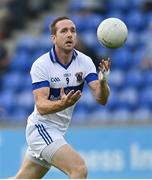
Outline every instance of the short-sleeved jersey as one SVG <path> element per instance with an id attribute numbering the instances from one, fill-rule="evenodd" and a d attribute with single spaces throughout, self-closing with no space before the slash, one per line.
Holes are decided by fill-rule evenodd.
<path id="1" fill-rule="evenodd" d="M 97 80 L 98 78 L 96 71 L 96 69 L 90 57 L 87 56 L 79 51 L 75 50 L 73 51 L 73 55 L 71 61 L 66 65 L 61 64 L 56 54 L 54 46 L 49 53 L 47 53 L 38 58 L 33 64 L 31 70 L 30 74 L 31 72 L 32 84 L 33 90 L 44 87 L 49 87 L 50 89 L 50 93 L 48 97 L 48 99 L 52 101 L 60 99 L 60 88 L 63 87 L 66 94 L 71 90 L 78 90 L 82 91 L 85 80 L 88 83 L 92 81 Z M 69 125 L 74 107 L 75 105 L 72 106 L 66 109 L 56 113 L 52 113 L 45 115 L 41 115 L 38 111 L 36 107 L 36 105 L 33 112 L 29 117 L 28 123 L 33 122 L 42 122 L 48 125 L 48 126 L 56 129 L 63 134 L 65 133 Z"/>

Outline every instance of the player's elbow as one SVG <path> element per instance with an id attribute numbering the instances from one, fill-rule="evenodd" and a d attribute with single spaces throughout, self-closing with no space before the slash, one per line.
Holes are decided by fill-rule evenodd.
<path id="1" fill-rule="evenodd" d="M 42 104 L 37 102 L 36 105 L 37 110 L 40 114 L 41 115 L 46 115 L 46 113 L 42 105 L 40 105 Z"/>
<path id="2" fill-rule="evenodd" d="M 37 111 L 38 111 L 40 115 L 46 115 L 46 112 L 42 109 L 37 107 Z"/>

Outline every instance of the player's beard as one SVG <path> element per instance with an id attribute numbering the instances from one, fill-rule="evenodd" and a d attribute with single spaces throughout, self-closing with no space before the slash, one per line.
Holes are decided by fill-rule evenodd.
<path id="1" fill-rule="evenodd" d="M 65 52 L 69 53 L 69 52 L 73 51 L 74 47 L 75 47 L 75 43 L 73 42 L 70 44 L 66 43 L 64 44 L 64 48 L 63 48 Z"/>

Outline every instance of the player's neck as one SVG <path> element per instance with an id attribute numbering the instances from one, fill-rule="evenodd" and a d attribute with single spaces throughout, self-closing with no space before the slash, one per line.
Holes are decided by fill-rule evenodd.
<path id="1" fill-rule="evenodd" d="M 71 60 L 73 53 L 72 51 L 68 52 L 63 51 L 59 50 L 61 49 L 55 48 L 56 54 L 57 56 L 59 61 L 63 64 L 68 64 Z"/>

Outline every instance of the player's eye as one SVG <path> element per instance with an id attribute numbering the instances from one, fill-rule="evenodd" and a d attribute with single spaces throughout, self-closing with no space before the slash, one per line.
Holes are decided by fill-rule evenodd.
<path id="1" fill-rule="evenodd" d="M 63 29 L 62 28 L 61 33 L 63 33 L 67 32 L 67 29 Z"/>
<path id="2" fill-rule="evenodd" d="M 73 27 L 71 30 L 72 33 L 75 33 L 76 31 L 75 27 L 74 29 Z"/>

